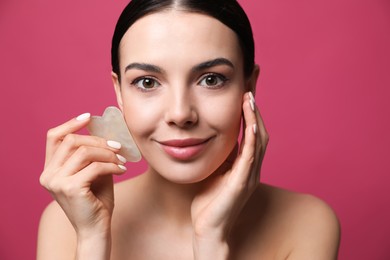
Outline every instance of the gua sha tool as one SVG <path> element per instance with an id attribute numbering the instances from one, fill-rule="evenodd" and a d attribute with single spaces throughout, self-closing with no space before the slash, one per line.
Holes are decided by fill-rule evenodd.
<path id="1" fill-rule="evenodd" d="M 128 129 L 127 125 L 121 112 L 117 107 L 110 106 L 106 108 L 102 116 L 92 116 L 87 128 L 91 135 L 101 137 L 107 140 L 111 140 L 119 142 L 122 146 L 119 152 L 128 161 L 132 162 L 136 162 L 141 159 L 141 155 Z"/>

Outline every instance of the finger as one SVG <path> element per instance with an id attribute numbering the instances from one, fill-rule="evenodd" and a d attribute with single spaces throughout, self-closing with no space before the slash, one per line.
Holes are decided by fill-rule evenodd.
<path id="1" fill-rule="evenodd" d="M 256 108 L 256 116 L 258 128 L 259 132 L 258 130 L 259 141 L 261 141 L 261 151 L 262 157 L 264 156 L 266 148 L 268 144 L 269 139 L 269 135 L 266 129 L 265 125 L 258 108 Z"/>
<path id="2" fill-rule="evenodd" d="M 242 152 L 243 144 L 245 141 L 245 130 L 247 125 L 245 119 L 244 115 L 244 111 L 242 111 L 242 130 L 243 132 L 241 138 L 239 153 L 240 155 Z M 245 95 L 243 98 L 243 104 L 245 101 Z"/>
<path id="3" fill-rule="evenodd" d="M 249 182 L 256 185 L 259 181 L 260 174 L 260 170 L 265 151 L 266 144 L 265 137 L 267 136 L 263 121 L 257 108 L 253 94 L 249 92 L 244 95 L 244 102 L 248 100 L 252 113 L 247 113 L 245 119 L 247 121 L 252 123 L 254 114 L 255 120 L 253 124 L 255 132 L 255 142 L 254 161 L 251 173 L 248 177 Z"/>
<path id="4" fill-rule="evenodd" d="M 122 156 L 110 150 L 102 148 L 87 146 L 80 146 L 64 164 L 61 171 L 61 175 L 68 176 L 76 174 L 84 168 L 90 164 L 94 162 L 98 162 L 111 163 L 119 165 L 123 165 L 126 163 L 126 159 Z"/>
<path id="5" fill-rule="evenodd" d="M 78 181 L 80 181 L 80 183 L 85 183 L 90 185 L 97 179 L 101 176 L 116 175 L 120 175 L 124 173 L 127 169 L 124 165 L 112 163 L 97 162 L 93 162 L 79 172 L 78 174 L 73 176 Z"/>
<path id="6" fill-rule="evenodd" d="M 269 139 L 269 136 L 265 126 L 264 121 L 260 113 L 258 108 L 256 108 L 256 117 L 259 129 L 259 134 L 261 138 L 263 144 L 267 144 Z"/>
<path id="7" fill-rule="evenodd" d="M 57 149 L 58 146 L 66 135 L 73 133 L 81 129 L 87 125 L 90 120 L 90 113 L 84 113 L 75 118 L 72 119 L 61 125 L 51 129 L 47 131 L 46 153 L 45 162 L 45 166 L 50 161 L 54 153 Z"/>
<path id="8" fill-rule="evenodd" d="M 106 149 L 111 151 L 118 152 L 121 147 L 120 143 L 113 141 L 108 141 L 100 137 L 95 136 L 91 136 L 72 134 L 68 134 L 63 140 L 58 147 L 53 156 L 50 163 L 50 168 L 58 168 L 62 166 L 72 155 L 78 148 L 82 146 L 99 148 Z"/>
<path id="9" fill-rule="evenodd" d="M 257 162 L 255 164 L 254 178 L 253 182 L 258 182 L 260 177 L 261 167 L 265 153 L 267 145 L 268 145 L 269 136 L 267 130 L 266 130 L 264 122 L 259 111 L 258 107 L 255 104 L 255 111 L 257 126 L 258 131 L 256 141 L 256 153 L 255 157 Z"/>
<path id="10" fill-rule="evenodd" d="M 246 128 L 244 129 L 244 133 L 245 137 L 241 146 L 241 152 L 233 168 L 232 175 L 232 184 L 239 186 L 246 185 L 249 177 L 251 173 L 252 166 L 255 159 L 256 143 L 257 125 L 256 120 L 256 116 L 252 108 L 253 107 L 250 103 L 250 100 L 247 93 L 244 98 L 243 107 L 244 119 L 246 123 Z"/>

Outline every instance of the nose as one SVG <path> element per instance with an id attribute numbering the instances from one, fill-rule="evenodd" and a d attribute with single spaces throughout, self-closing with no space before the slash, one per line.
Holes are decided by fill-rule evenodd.
<path id="1" fill-rule="evenodd" d="M 167 104 L 166 108 L 165 116 L 165 120 L 168 125 L 175 126 L 182 128 L 188 128 L 192 127 L 197 124 L 198 120 L 198 114 L 196 109 L 196 105 L 190 92 L 189 91 L 178 91 L 174 93 L 170 93 Z"/>

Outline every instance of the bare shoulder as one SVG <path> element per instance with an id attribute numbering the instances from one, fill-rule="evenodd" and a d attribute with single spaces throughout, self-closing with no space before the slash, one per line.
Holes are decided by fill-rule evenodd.
<path id="1" fill-rule="evenodd" d="M 289 229 L 291 235 L 288 242 L 291 246 L 291 250 L 288 259 L 337 259 L 338 250 L 340 238 L 340 227 L 338 218 L 333 209 L 326 203 L 322 200 L 312 195 L 296 193 L 275 188 L 273 188 L 275 194 L 274 197 L 283 203 L 285 211 L 285 220 L 291 222 Z"/>
<path id="2" fill-rule="evenodd" d="M 46 207 L 42 214 L 40 221 L 38 235 L 37 255 L 37 259 L 71 259 L 74 255 L 75 250 L 76 246 L 76 235 L 72 225 L 61 208 L 55 200 Z"/>
<path id="3" fill-rule="evenodd" d="M 302 230 L 308 227 L 324 228 L 328 229 L 332 227 L 335 229 L 339 229 L 339 224 L 338 219 L 333 209 L 324 201 L 312 195 L 294 192 L 279 188 L 263 184 L 259 188 L 256 196 L 261 196 L 262 198 L 255 198 L 255 200 L 260 200 L 265 199 L 265 201 L 272 210 L 270 213 L 280 215 L 284 218 L 294 220 L 294 224 Z"/>
<path id="4" fill-rule="evenodd" d="M 338 218 L 332 208 L 322 200 L 312 195 L 297 193 L 283 189 L 263 184 L 261 184 L 250 199 L 243 211 L 240 229 L 249 225 L 248 231 L 251 243 L 256 250 L 258 254 L 274 259 L 337 259 L 337 253 L 339 244 L 340 230 Z"/>

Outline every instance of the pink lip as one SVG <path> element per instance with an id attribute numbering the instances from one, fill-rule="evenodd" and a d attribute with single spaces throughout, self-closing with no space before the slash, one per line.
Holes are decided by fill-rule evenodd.
<path id="1" fill-rule="evenodd" d="M 163 149 L 167 154 L 175 159 L 182 160 L 188 160 L 192 159 L 202 152 L 205 148 L 207 146 L 208 142 L 211 138 L 204 139 L 190 138 L 188 139 L 178 139 L 163 141 L 159 142 Z"/>

